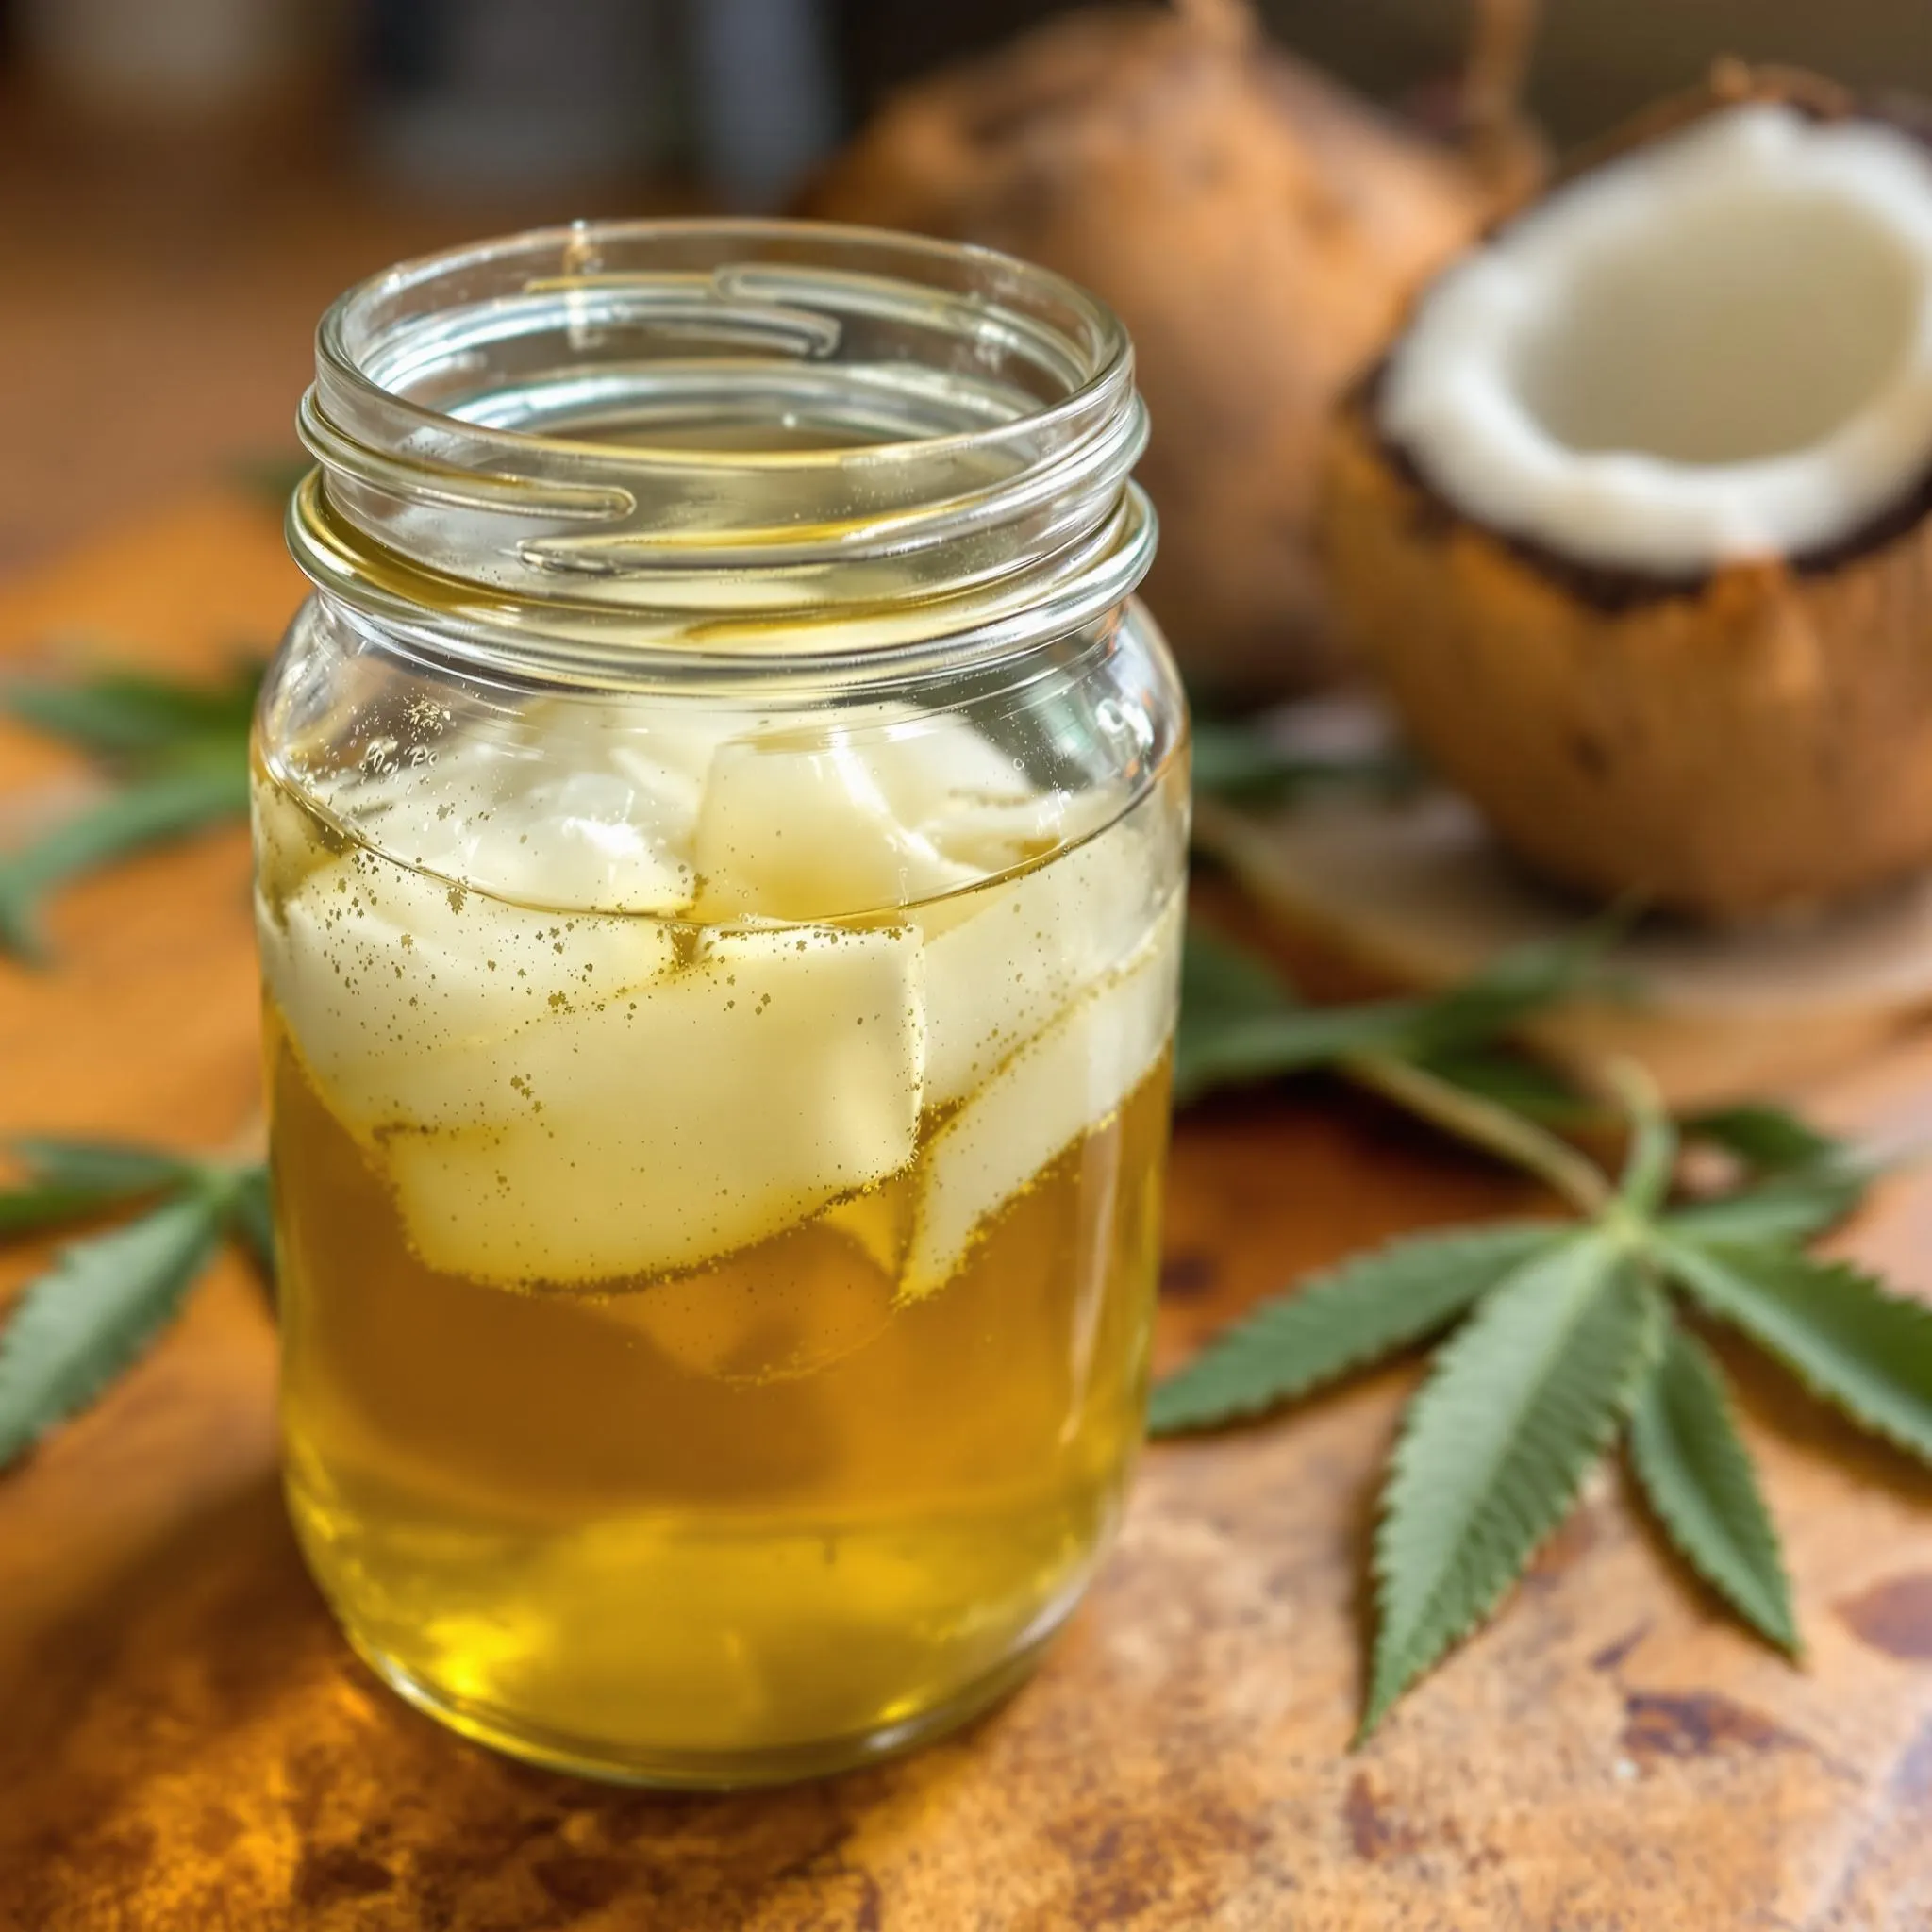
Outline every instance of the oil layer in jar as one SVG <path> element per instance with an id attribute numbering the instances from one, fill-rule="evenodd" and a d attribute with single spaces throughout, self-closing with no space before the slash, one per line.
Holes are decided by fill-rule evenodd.
<path id="1" fill-rule="evenodd" d="M 353 1638 L 394 1677 L 481 1734 L 540 1757 L 675 1776 L 710 1758 L 750 1774 L 830 1740 L 880 1735 L 973 1695 L 1065 1613 L 1112 1518 L 1139 1419 L 1156 1241 L 1176 928 L 1172 799 L 1158 789 L 1129 814 L 1075 842 L 985 742 L 956 727 L 908 757 L 764 740 L 575 759 L 560 778 L 478 766 L 408 787 L 364 844 L 263 774 L 259 827 L 276 1181 L 286 1279 L 285 1414 L 297 1526 Z M 625 909 L 585 916 L 526 903 L 570 896 Z"/>

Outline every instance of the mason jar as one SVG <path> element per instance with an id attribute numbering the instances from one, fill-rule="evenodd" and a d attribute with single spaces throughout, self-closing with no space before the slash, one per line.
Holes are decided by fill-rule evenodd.
<path id="1" fill-rule="evenodd" d="M 281 1292 L 286 1480 L 301 1545 L 354 1645 L 404 1695 L 471 1736 L 541 1763 L 637 1781 L 721 1786 L 831 1771 L 955 1725 L 1019 1681 L 1080 1595 L 1117 1519 L 1141 1422 L 1157 1256 L 1186 832 L 1186 711 L 1165 646 L 1133 594 L 1155 547 L 1152 514 L 1128 476 L 1146 433 L 1120 325 L 1078 288 L 1003 256 L 857 229 L 721 222 L 587 225 L 518 236 L 397 267 L 351 291 L 324 318 L 301 432 L 318 463 L 293 498 L 290 541 L 313 586 L 268 677 L 258 721 L 255 825 Z"/>

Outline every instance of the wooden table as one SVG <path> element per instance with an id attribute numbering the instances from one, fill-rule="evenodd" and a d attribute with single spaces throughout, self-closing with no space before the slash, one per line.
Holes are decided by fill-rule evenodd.
<path id="1" fill-rule="evenodd" d="M 300 1568 L 276 1496 L 271 1324 L 241 1267 L 225 1264 L 166 1341 L 103 1406 L 0 1483 L 0 1925 L 11 1932 L 1047 1932 L 1053 1927 L 1267 1928 L 1269 1932 L 1922 1931 L 1932 1920 L 1932 1478 L 1841 1427 L 1754 1361 L 1735 1363 L 1748 1424 L 1786 1539 L 1811 1659 L 1796 1672 L 1738 1633 L 1670 1561 L 1607 1474 L 1500 1617 L 1402 1707 L 1369 1749 L 1348 1755 L 1363 1651 L 1365 1548 L 1376 1471 L 1413 1369 L 1390 1370 L 1268 1427 L 1149 1454 L 1118 1554 L 1035 1685 L 958 1739 L 887 1768 L 768 1795 L 686 1798 L 600 1788 L 519 1768 L 455 1740 L 402 1706 L 349 1657 Z M 130 866 L 60 902 L 56 972 L 0 967 L 0 1129 L 116 1132 L 217 1147 L 246 1128 L 258 1083 L 244 840 L 238 830 Z M 1171 1362 L 1248 1301 L 1314 1264 L 1403 1226 L 1530 1206 L 1524 1189 L 1367 1107 L 1319 1092 L 1212 1108 L 1183 1123 L 1175 1154 L 1160 1347 Z M 300 591 L 270 516 L 241 498 L 191 504 L 0 595 L 0 654 L 84 635 L 158 664 L 209 666 L 239 641 L 266 642 Z M 1824 1096 L 1830 1114 L 1899 1132 L 1932 1124 L 1932 1053 L 1919 1048 Z M 1932 1188 L 1894 1184 L 1852 1240 L 1907 1279 L 1932 1280 Z M 10 729 L 0 741 L 0 838 L 73 793 L 65 756 Z"/>
<path id="2" fill-rule="evenodd" d="M 182 123 L 82 110 L 56 94 L 41 94 L 0 73 L 0 571 L 25 567 L 228 466 L 295 455 L 294 401 L 312 375 L 315 322 L 338 292 L 392 261 L 515 228 L 590 216 L 697 212 L 703 207 L 689 186 L 673 181 L 473 186 L 425 197 L 356 165 L 348 127 L 323 99 L 258 125 L 224 125 L 218 114 Z"/>

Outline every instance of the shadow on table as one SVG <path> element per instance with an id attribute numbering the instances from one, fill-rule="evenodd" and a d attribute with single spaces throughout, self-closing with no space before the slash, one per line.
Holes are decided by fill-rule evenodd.
<path id="1" fill-rule="evenodd" d="M 273 1477 L 265 1476 L 208 1509 L 117 1575 L 92 1605 L 58 1628 L 8 1704 L 0 1767 L 0 1927 L 150 1926 L 336 1928 L 559 1926 L 622 1899 L 625 1926 L 641 1932 L 748 1923 L 861 1927 L 877 1923 L 874 1881 L 846 1856 L 857 1824 L 910 1774 L 926 1789 L 944 1776 L 944 1754 L 824 1783 L 762 1793 L 691 1798 L 606 1787 L 519 1767 L 449 1735 L 402 1704 L 352 1657 L 301 1566 Z"/>

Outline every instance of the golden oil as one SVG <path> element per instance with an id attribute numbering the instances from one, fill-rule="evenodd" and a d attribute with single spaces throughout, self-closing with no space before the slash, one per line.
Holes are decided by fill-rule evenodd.
<path id="1" fill-rule="evenodd" d="M 857 1761 L 959 1722 L 1019 1678 L 1082 1590 L 1115 1519 L 1141 1424 L 1165 1150 L 1174 897 L 1122 927 L 1119 950 L 1089 982 L 1050 988 L 1058 1011 L 1025 1041 L 951 1055 L 979 1084 L 915 1109 L 906 1161 L 693 1262 L 602 1273 L 619 1240 L 662 1242 L 662 1220 L 624 1198 L 659 1187 L 651 1150 L 682 1144 L 650 1111 L 690 1097 L 649 1001 L 705 995 L 691 978 L 728 935 L 647 917 L 568 919 L 411 875 L 410 931 L 382 923 L 402 903 L 407 870 L 327 828 L 264 775 L 262 898 L 290 1499 L 305 1553 L 355 1645 L 398 1688 L 470 1734 L 539 1762 L 649 1781 L 729 1784 L 795 1776 Z M 718 980 L 707 1022 L 778 1057 L 832 1024 L 781 1031 L 802 945 L 829 946 L 836 921 Z M 1026 945 L 1023 880 L 998 882 L 908 930 L 926 952 L 974 916 Z M 523 1030 L 499 1053 L 455 980 L 459 954 Z M 851 1088 L 896 1060 L 829 1061 L 834 1113 L 891 1110 Z M 709 1066 L 719 1091 L 783 1096 L 784 1068 Z M 592 1024 L 617 1029 L 545 1079 L 539 1048 Z M 1020 970 L 985 991 L 994 1037 L 1028 980 Z M 665 1211 L 713 1225 L 686 1172 Z M 747 1163 L 768 1158 L 754 1097 L 741 1126 Z M 637 1135 L 634 1171 L 595 1163 Z M 425 1164 L 459 1205 L 439 1221 Z M 290 951 L 300 934 L 327 951 L 300 971 Z M 306 928 L 290 909 L 305 891 L 325 911 Z M 656 961 L 638 989 L 611 962 Z M 848 934 L 854 947 L 877 944 L 876 920 Z M 609 1107 L 591 1133 L 570 1111 Z M 853 1011 L 858 1032 L 895 1015 Z"/>

